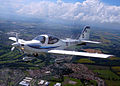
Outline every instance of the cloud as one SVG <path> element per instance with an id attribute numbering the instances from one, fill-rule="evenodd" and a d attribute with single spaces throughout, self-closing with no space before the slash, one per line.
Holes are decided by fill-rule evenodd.
<path id="1" fill-rule="evenodd" d="M 23 0 L 0 0 L 0 10 L 1 14 L 7 14 L 9 16 L 11 14 L 16 13 L 16 11 L 20 9 L 23 5 Z"/>
<path id="2" fill-rule="evenodd" d="M 82 2 L 70 3 L 65 2 L 61 0 L 57 0 L 56 2 L 53 2 L 49 0 L 44 1 L 46 0 L 39 1 L 37 0 L 37 2 L 32 0 L 33 1 L 29 0 L 31 1 L 28 3 L 24 3 L 29 1 L 27 0 L 16 0 L 18 1 L 12 0 L 15 1 L 14 3 L 8 3 L 14 7 L 16 13 L 20 15 L 24 15 L 29 16 L 40 18 L 42 17 L 43 18 L 60 19 L 71 21 L 76 21 L 76 22 L 80 21 L 85 22 L 101 23 L 120 23 L 120 6 L 116 6 L 108 5 L 105 4 L 99 0 L 87 0 Z M 11 0 L 6 0 L 10 2 Z"/>

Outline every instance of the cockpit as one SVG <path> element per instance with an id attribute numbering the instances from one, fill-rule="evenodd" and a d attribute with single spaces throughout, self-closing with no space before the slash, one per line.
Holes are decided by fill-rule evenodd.
<path id="1" fill-rule="evenodd" d="M 39 40 L 43 45 L 45 43 L 46 39 L 46 37 L 44 36 L 40 36 L 40 35 L 36 37 L 35 36 L 34 40 Z"/>
<path id="2" fill-rule="evenodd" d="M 49 36 L 48 39 L 48 44 L 54 44 L 58 42 L 59 40 L 59 39 L 53 36 Z"/>
<path id="3" fill-rule="evenodd" d="M 47 43 L 48 44 L 54 44 L 58 42 L 60 40 L 56 37 L 51 35 L 40 35 L 36 37 L 32 40 L 38 40 L 43 44 Z"/>

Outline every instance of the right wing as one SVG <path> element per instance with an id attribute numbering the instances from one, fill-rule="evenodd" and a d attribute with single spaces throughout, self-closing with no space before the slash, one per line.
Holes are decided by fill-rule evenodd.
<path id="1" fill-rule="evenodd" d="M 114 55 L 101 54 L 95 53 L 81 52 L 74 51 L 60 50 L 51 50 L 47 52 L 49 53 L 62 54 L 71 55 L 84 56 L 88 57 L 92 57 L 103 58 L 107 58 L 111 56 L 112 56 Z"/>

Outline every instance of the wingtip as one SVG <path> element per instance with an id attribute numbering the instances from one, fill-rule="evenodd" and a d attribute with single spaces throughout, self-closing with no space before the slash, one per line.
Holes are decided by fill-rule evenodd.
<path id="1" fill-rule="evenodd" d="M 108 58 L 111 58 L 115 56 L 113 55 L 108 55 L 107 59 Z"/>

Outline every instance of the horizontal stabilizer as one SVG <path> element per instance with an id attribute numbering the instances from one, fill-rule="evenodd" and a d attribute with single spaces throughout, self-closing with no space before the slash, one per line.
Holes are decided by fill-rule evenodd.
<path id="1" fill-rule="evenodd" d="M 91 41 L 85 40 L 81 40 L 81 42 L 89 43 L 93 43 L 98 44 L 102 42 Z"/>
<path id="2" fill-rule="evenodd" d="M 84 56 L 88 57 L 92 57 L 103 58 L 107 58 L 113 55 L 101 54 L 95 53 L 81 52 L 74 51 L 60 50 L 51 50 L 47 52 L 49 53 L 62 54 L 71 55 Z"/>

